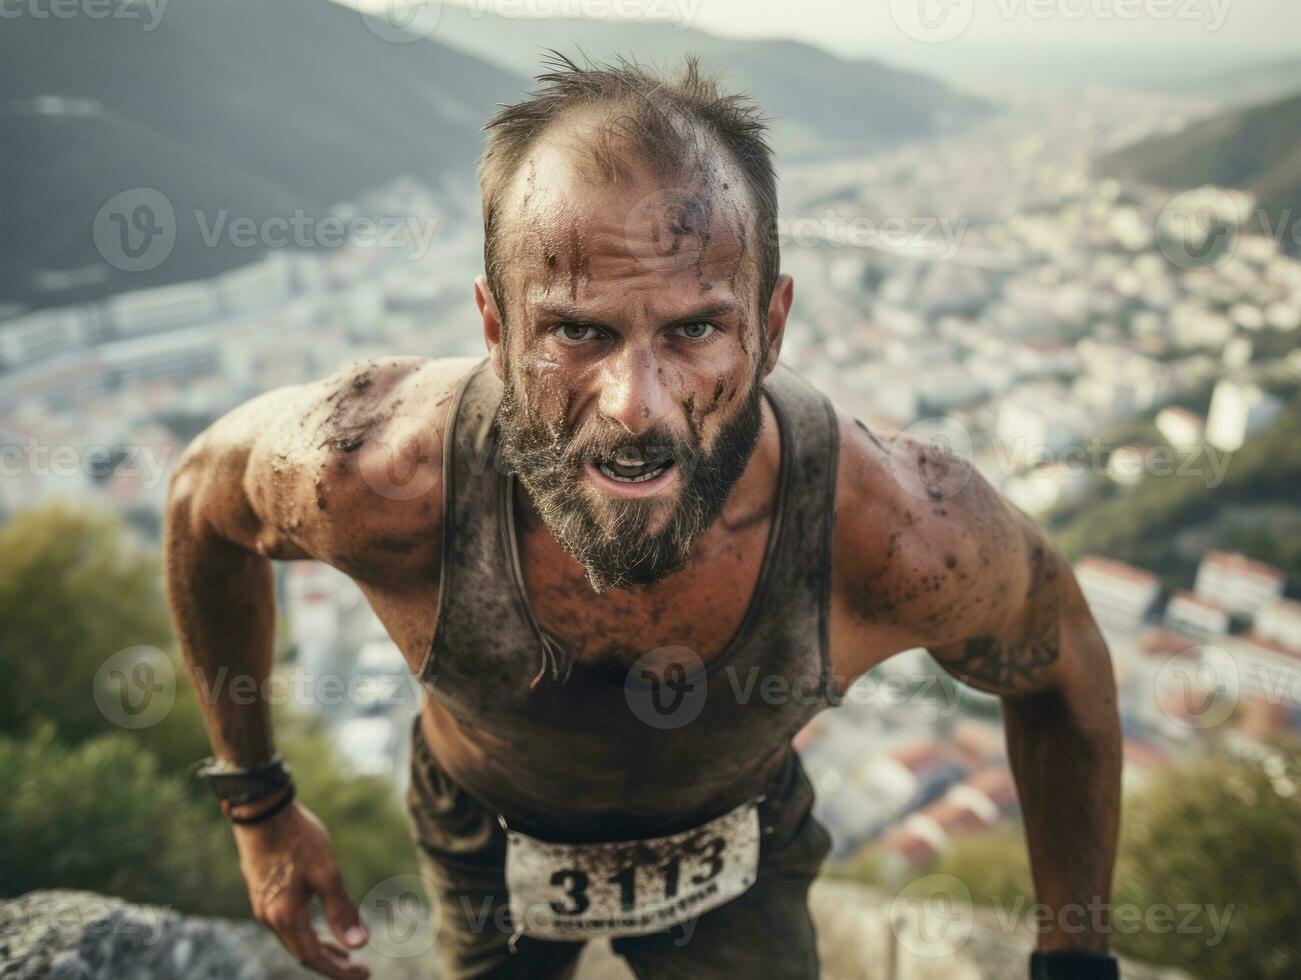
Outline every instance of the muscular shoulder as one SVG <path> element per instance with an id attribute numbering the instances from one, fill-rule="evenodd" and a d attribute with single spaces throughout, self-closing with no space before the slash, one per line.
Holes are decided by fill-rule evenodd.
<path id="1" fill-rule="evenodd" d="M 271 392 L 242 405 L 217 422 L 186 450 L 172 494 L 201 494 L 203 515 L 225 536 L 272 558 L 310 557 L 329 562 L 360 579 L 378 581 L 394 570 L 407 575 L 413 565 L 436 561 L 441 511 L 441 465 L 444 427 L 454 388 L 475 361 L 390 358 L 357 363 L 321 381 Z"/>
<path id="2" fill-rule="evenodd" d="M 912 644 L 934 646 L 968 633 L 974 624 L 997 621 L 1005 615 L 1013 597 L 1023 595 L 1029 586 L 1027 553 L 1039 536 L 1030 521 L 1000 496 L 967 461 L 937 445 L 896 433 L 871 431 L 860 421 L 840 412 L 841 456 L 837 486 L 837 535 L 835 556 L 838 599 L 861 621 L 886 630 Z"/>

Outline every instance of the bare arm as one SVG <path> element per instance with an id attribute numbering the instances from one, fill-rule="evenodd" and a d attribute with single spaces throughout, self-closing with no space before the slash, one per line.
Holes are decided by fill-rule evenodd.
<path id="1" fill-rule="evenodd" d="M 1053 914 L 1039 935 L 1040 950 L 1106 951 L 1106 929 L 1098 930 L 1096 909 L 1109 901 L 1118 830 L 1122 747 L 1110 656 L 1067 563 L 1030 519 L 1007 502 L 964 462 L 905 440 L 880 439 L 853 423 L 842 426 L 842 524 L 849 544 L 839 547 L 838 576 L 849 584 L 850 602 L 862 627 L 857 633 L 862 657 L 841 673 L 856 677 L 891 652 L 922 645 L 946 670 L 965 683 L 1001 697 L 1010 760 L 1022 806 L 1036 892 Z"/>
<path id="2" fill-rule="evenodd" d="M 1021 801 L 1037 899 L 1053 911 L 1038 937 L 1043 951 L 1067 949 L 1107 952 L 1107 922 L 1098 911 L 1109 903 L 1119 821 L 1122 750 L 1114 680 L 1109 654 L 1068 565 L 1026 519 L 1013 517 L 1024 548 L 1001 573 L 1009 583 L 1009 596 L 977 635 L 930 648 L 945 669 L 965 682 L 1001 696 L 1009 756 Z M 1011 592 L 1010 582 L 1024 592 Z"/>
<path id="3" fill-rule="evenodd" d="M 269 705 L 263 696 L 271 666 L 275 610 L 269 553 L 279 557 L 306 557 L 306 553 L 286 540 L 273 543 L 266 522 L 255 510 L 246 491 L 259 428 L 284 415 L 299 394 L 291 390 L 262 397 L 219 422 L 188 449 L 173 479 L 165 519 L 166 582 L 170 608 L 183 655 L 200 696 L 200 706 L 216 757 L 244 768 L 267 762 L 274 754 Z M 254 915 L 274 930 L 299 962 L 327 976 L 357 980 L 369 974 L 362 966 L 350 964 L 344 947 L 365 944 L 357 911 L 344 890 L 330 840 L 321 823 L 297 801 L 268 820 L 254 825 L 233 825 Z M 309 920 L 310 897 L 319 893 L 338 944 L 318 938 Z M 237 815 L 254 816 L 271 804 L 254 802 L 234 810 Z M 286 513 L 297 506 L 287 499 Z"/>

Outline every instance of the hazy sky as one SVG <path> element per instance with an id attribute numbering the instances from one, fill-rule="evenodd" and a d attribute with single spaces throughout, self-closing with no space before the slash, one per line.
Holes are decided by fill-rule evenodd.
<path id="1" fill-rule="evenodd" d="M 460 4 L 513 14 L 526 9 L 541 14 L 604 16 L 637 16 L 683 20 L 708 31 L 735 36 L 795 36 L 844 52 L 856 53 L 896 46 L 991 45 L 1118 45 L 1144 47 L 1185 45 L 1277 48 L 1291 43 L 1301 51 L 1301 4 L 1296 0 L 459 0 Z M 944 33 L 963 28 L 954 40 L 941 40 Z M 907 30 L 923 35 L 915 40 Z"/>
<path id="2" fill-rule="evenodd" d="M 509 17 L 550 16 L 672 20 L 714 33 L 738 37 L 785 37 L 809 41 L 845 55 L 877 55 L 888 61 L 958 78 L 1054 78 L 1075 82 L 1090 80 L 1093 73 L 1128 75 L 1213 72 L 1226 66 L 1301 53 L 1301 0 L 445 0 L 450 3 Z M 409 0 L 340 0 L 355 6 L 384 9 L 388 5 L 404 5 Z"/>

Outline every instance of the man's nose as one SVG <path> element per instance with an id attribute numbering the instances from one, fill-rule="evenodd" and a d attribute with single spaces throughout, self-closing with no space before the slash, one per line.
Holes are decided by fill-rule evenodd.
<path id="1" fill-rule="evenodd" d="M 673 403 L 663 377 L 663 373 L 652 351 L 629 347 L 610 359 L 604 367 L 599 408 L 602 415 L 620 424 L 634 436 L 654 428 L 669 412 Z"/>

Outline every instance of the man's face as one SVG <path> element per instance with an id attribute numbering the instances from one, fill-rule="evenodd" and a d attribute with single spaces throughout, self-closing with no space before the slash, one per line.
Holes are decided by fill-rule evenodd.
<path id="1" fill-rule="evenodd" d="M 485 328 L 505 389 L 498 417 L 504 459 L 518 475 L 551 533 L 583 565 L 594 590 L 648 584 L 684 567 L 694 540 L 715 520 L 757 442 L 761 419 L 761 384 L 770 351 L 767 310 L 757 304 L 756 261 L 747 231 L 749 212 L 740 176 L 723 165 L 670 186 L 650 175 L 613 187 L 584 174 L 564 149 L 543 146 L 521 169 L 501 241 L 505 335 L 495 337 L 485 314 Z"/>

